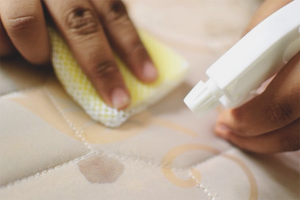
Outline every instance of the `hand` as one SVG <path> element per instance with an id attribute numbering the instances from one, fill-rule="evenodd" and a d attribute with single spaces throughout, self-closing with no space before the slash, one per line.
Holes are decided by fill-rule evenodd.
<path id="1" fill-rule="evenodd" d="M 0 52 L 0 56 L 8 55 L 12 53 L 16 50 L 26 59 L 33 64 L 41 64 L 49 62 L 50 58 L 50 43 L 42 6 L 42 2 L 50 14 L 55 24 L 67 43 L 77 61 L 107 105 L 120 109 L 126 108 L 130 102 L 130 96 L 124 82 L 115 60 L 112 49 L 116 51 L 132 72 L 138 79 L 146 83 L 153 82 L 157 76 L 157 72 L 148 54 L 140 40 L 132 22 L 130 20 L 123 3 L 119 0 L 47 0 L 43 1 L 37 0 L 9 0 L 11 1 L 0 0 L 0 39 L 1 45 Z"/>
<path id="2" fill-rule="evenodd" d="M 273 153 L 287 151 L 295 151 L 300 149 L 300 52 L 290 60 L 271 82 L 263 93 L 240 107 L 239 108 L 226 110 L 219 116 L 215 130 L 216 134 L 243 149 L 254 152 L 261 153 Z M 257 12 L 250 23 L 248 31 L 269 15 L 291 1 L 273 0 L 269 0 L 264 3 Z"/>

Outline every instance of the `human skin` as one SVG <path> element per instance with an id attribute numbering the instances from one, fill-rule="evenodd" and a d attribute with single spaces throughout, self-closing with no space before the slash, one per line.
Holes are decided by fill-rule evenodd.
<path id="1" fill-rule="evenodd" d="M 300 63 L 300 52 L 291 59 L 275 77 L 268 86 L 264 92 L 240 107 L 223 111 L 219 116 L 216 124 L 215 131 L 217 135 L 229 141 L 238 147 L 245 150 L 258 153 L 274 153 L 288 151 L 295 151 L 300 149 Z M 264 19 L 277 10 L 293 0 L 267 0 L 260 7 L 253 17 L 246 30 L 245 33 L 249 31 Z"/>
<path id="2" fill-rule="evenodd" d="M 106 104 L 117 109 L 125 109 L 130 103 L 130 97 L 113 56 L 112 50 L 116 51 L 137 78 L 146 83 L 153 82 L 158 75 L 154 65 L 139 38 L 133 24 L 129 18 L 124 5 L 120 0 L 35 0 L 0 0 L 0 56 L 7 56 L 17 51 L 28 61 L 37 65 L 48 63 L 50 59 L 50 43 L 45 20 L 43 6 L 66 41 L 78 62 Z M 261 153 L 272 153 L 277 152 L 299 150 L 300 130 L 300 77 L 300 54 L 298 53 L 277 75 L 268 87 L 265 92 L 239 108 L 224 111 L 219 117 L 214 131 L 221 137 L 228 140 L 240 148 L 250 151 Z M 292 0 L 266 0 L 254 16 L 245 32 L 249 31 L 262 20 Z"/>
<path id="3" fill-rule="evenodd" d="M 121 58 L 136 77 L 141 81 L 145 83 L 152 83 L 158 76 L 157 71 L 151 60 L 140 39 L 135 28 L 128 15 L 124 4 L 119 0 L 43 0 L 0 0 L 0 39 L 1 45 L 0 52 L 0 56 L 6 56 L 12 54 L 17 51 L 29 62 L 39 65 L 50 62 L 50 42 L 47 30 L 45 16 L 49 16 L 67 43 L 78 63 L 106 104 L 117 109 L 125 109 L 130 103 L 130 96 L 120 72 L 114 59 L 113 50 L 116 51 Z"/>

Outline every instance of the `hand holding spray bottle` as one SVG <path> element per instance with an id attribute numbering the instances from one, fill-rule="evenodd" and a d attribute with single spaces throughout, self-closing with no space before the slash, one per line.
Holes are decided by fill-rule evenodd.
<path id="1" fill-rule="evenodd" d="M 190 92 L 184 100 L 185 104 L 198 116 L 202 116 L 214 109 L 221 104 L 228 108 L 232 108 L 240 106 L 250 99 L 255 94 L 255 90 L 267 79 L 275 74 L 295 55 L 300 51 L 300 0 L 295 0 L 271 15 L 259 24 L 246 35 L 229 50 L 206 71 L 209 78 L 206 82 L 200 81 Z"/>

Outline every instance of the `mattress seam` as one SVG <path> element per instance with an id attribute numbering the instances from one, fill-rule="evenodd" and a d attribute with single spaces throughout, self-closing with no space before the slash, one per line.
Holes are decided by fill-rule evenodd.
<path id="1" fill-rule="evenodd" d="M 16 184 L 20 184 L 32 179 L 43 176 L 44 175 L 48 173 L 61 168 L 72 164 L 85 159 L 97 153 L 92 151 L 82 156 L 76 158 L 70 161 L 55 166 L 41 171 L 36 173 L 33 175 L 28 176 L 17 180 L 9 183 L 4 186 L 1 186 L 0 189 L 1 190 L 9 188 L 15 186 Z"/>
<path id="2" fill-rule="evenodd" d="M 134 161 L 139 161 L 139 162 L 155 166 L 162 167 L 167 167 L 171 169 L 180 170 L 189 170 L 189 169 L 197 166 L 203 162 L 207 162 L 206 161 L 219 155 L 230 150 L 231 148 L 225 150 L 216 155 L 213 155 L 207 158 L 187 167 L 173 167 L 169 165 L 162 163 L 156 163 L 149 160 L 142 159 L 138 158 L 130 157 L 123 155 L 112 153 L 108 153 L 103 151 L 95 150 L 85 139 L 82 134 L 85 131 L 81 130 L 78 130 L 63 112 L 61 108 L 60 108 L 52 94 L 46 89 L 45 88 L 46 93 L 55 107 L 62 116 L 67 123 L 75 132 L 76 136 L 80 138 L 80 139 L 89 150 L 97 152 L 104 156 L 114 157 L 122 160 L 123 159 Z"/>
<path id="3" fill-rule="evenodd" d="M 55 170 L 65 166 L 67 166 L 71 164 L 86 158 L 93 155 L 98 154 L 101 156 L 115 157 L 117 159 L 123 160 L 127 160 L 131 162 L 135 162 L 134 161 L 157 167 L 166 167 L 172 170 L 180 170 L 187 171 L 192 169 L 205 163 L 206 163 L 215 158 L 217 158 L 223 154 L 224 154 L 233 149 L 232 147 L 229 148 L 223 151 L 216 155 L 211 156 L 194 164 L 187 167 L 178 167 L 172 166 L 162 163 L 156 163 L 149 160 L 141 159 L 137 157 L 137 158 L 112 153 L 108 153 L 103 151 L 93 149 L 91 145 L 85 140 L 82 134 L 84 130 L 78 130 L 67 117 L 57 103 L 55 99 L 49 91 L 45 88 L 44 89 L 44 90 L 46 94 L 59 113 L 64 119 L 70 128 L 74 131 L 76 135 L 90 152 L 87 154 L 83 156 L 76 158 L 71 161 L 63 163 L 54 167 L 47 169 L 44 170 L 35 174 L 22 179 L 17 180 L 13 182 L 9 183 L 5 186 L 0 187 L 0 189 L 7 188 L 19 183 L 22 183 L 33 178 L 36 178 Z M 38 88 L 42 86 L 44 85 L 39 85 Z M 32 88 L 33 89 L 37 87 Z"/>

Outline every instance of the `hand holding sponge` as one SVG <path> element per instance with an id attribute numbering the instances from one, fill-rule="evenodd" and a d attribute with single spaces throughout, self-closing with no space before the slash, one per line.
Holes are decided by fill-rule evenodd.
<path id="1" fill-rule="evenodd" d="M 91 118 L 109 127 L 118 127 L 123 123 L 132 115 L 142 111 L 162 98 L 183 81 L 187 71 L 187 63 L 184 59 L 149 35 L 142 31 L 138 32 L 142 41 L 158 71 L 158 78 L 154 83 L 148 84 L 144 84 L 137 79 L 116 55 L 116 59 L 120 70 L 131 96 L 131 103 L 129 107 L 124 110 L 117 110 L 106 105 L 98 94 L 89 80 L 78 65 L 75 59 L 62 38 L 53 28 L 49 28 L 52 45 L 52 63 L 56 74 L 59 80 L 67 92 L 85 111 Z"/>

